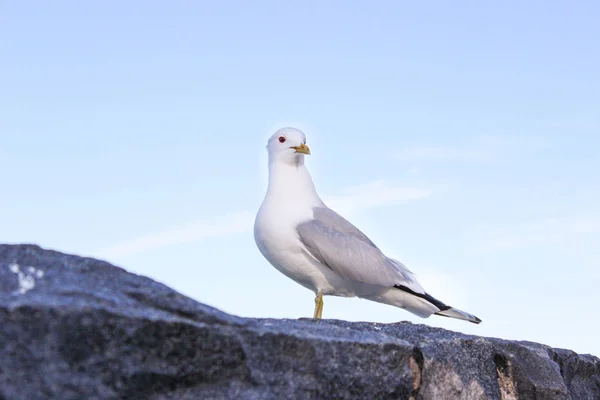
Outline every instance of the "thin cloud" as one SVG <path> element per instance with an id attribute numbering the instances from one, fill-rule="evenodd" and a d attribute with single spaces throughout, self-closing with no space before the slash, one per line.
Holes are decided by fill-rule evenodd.
<path id="1" fill-rule="evenodd" d="M 552 142 L 545 137 L 534 135 L 496 135 L 488 134 L 480 137 L 478 141 L 480 146 L 491 150 L 502 151 L 534 151 L 552 148 L 553 146 Z"/>
<path id="2" fill-rule="evenodd" d="M 195 221 L 184 225 L 175 226 L 163 231 L 129 240 L 116 244 L 100 250 L 96 253 L 104 257 L 109 258 L 126 256 L 146 252 L 165 247 L 196 242 L 203 239 L 214 237 L 218 237 L 247 232 L 252 225 L 254 218 L 254 214 L 249 212 L 239 212 L 216 217 L 211 219 Z"/>
<path id="3" fill-rule="evenodd" d="M 143 253 L 170 246 L 196 242 L 204 239 L 242 233 L 248 233 L 252 231 L 255 216 L 255 212 L 237 212 L 205 220 L 201 220 L 179 226 L 175 226 L 160 232 L 132 239 L 99 250 L 94 254 L 107 258 L 114 258 Z M 343 195 L 324 198 L 325 203 L 339 212 L 347 214 L 383 206 L 389 206 L 405 202 L 422 199 L 431 195 L 434 190 L 396 186 L 390 182 L 384 181 L 375 181 L 369 183 L 350 187 L 343 190 Z"/>
<path id="4" fill-rule="evenodd" d="M 370 183 L 354 186 L 345 189 L 341 195 L 324 198 L 324 202 L 331 208 L 341 213 L 354 213 L 364 211 L 368 209 L 379 207 L 396 205 L 401 203 L 427 198 L 433 193 L 433 189 L 428 189 L 397 186 L 388 181 L 379 180 Z"/>
<path id="5" fill-rule="evenodd" d="M 396 156 L 403 161 L 423 161 L 446 162 L 484 162 L 490 159 L 491 153 L 481 150 L 475 150 L 461 149 L 446 147 L 416 146 L 401 149 Z"/>
<path id="6" fill-rule="evenodd" d="M 553 147 L 547 139 L 536 136 L 492 135 L 487 134 L 480 136 L 469 143 L 461 146 L 437 146 L 419 145 L 403 147 L 395 152 L 396 158 L 402 161 L 415 162 L 449 162 L 484 163 L 498 160 L 508 155 L 519 152 L 544 150 Z"/>
<path id="7" fill-rule="evenodd" d="M 480 235 L 482 238 L 478 248 L 483 251 L 494 252 L 512 250 L 533 246 L 546 245 L 568 245 L 574 241 L 577 242 L 582 235 L 600 233 L 600 219 L 593 216 L 589 217 L 568 218 L 560 219 L 548 219 L 527 224 L 522 224 L 503 229 L 499 229 Z"/>

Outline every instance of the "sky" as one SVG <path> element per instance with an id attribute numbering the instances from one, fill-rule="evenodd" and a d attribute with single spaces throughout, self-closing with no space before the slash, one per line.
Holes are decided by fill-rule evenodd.
<path id="1" fill-rule="evenodd" d="M 34 243 L 49 249 L 99 258 L 163 283 L 184 294 L 229 313 L 246 317 L 300 318 L 313 316 L 314 294 L 279 273 L 259 253 L 252 234 L 253 220 L 264 196 L 268 177 L 266 140 L 278 127 L 293 126 L 305 131 L 312 154 L 305 162 L 324 201 L 366 233 L 387 255 L 403 262 L 415 273 L 427 291 L 444 302 L 481 317 L 481 325 L 432 316 L 425 320 L 393 307 L 354 298 L 325 297 L 324 318 L 391 323 L 405 320 L 472 334 L 536 342 L 600 356 L 598 309 L 600 302 L 600 31 L 598 2 L 391 2 L 174 1 L 108 2 L 55 1 L 2 2 L 0 9 L 0 243 Z"/>

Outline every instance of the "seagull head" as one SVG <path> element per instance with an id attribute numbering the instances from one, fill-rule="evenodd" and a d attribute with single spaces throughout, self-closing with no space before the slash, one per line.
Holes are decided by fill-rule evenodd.
<path id="1" fill-rule="evenodd" d="M 306 138 L 303 132 L 297 129 L 288 127 L 277 130 L 268 141 L 267 148 L 270 162 L 283 162 L 289 164 L 293 164 L 297 165 L 303 162 L 304 155 L 310 155 L 310 150 L 306 143 Z"/>

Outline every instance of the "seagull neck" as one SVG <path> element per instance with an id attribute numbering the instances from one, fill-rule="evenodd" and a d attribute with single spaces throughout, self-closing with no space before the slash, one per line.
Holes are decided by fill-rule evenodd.
<path id="1" fill-rule="evenodd" d="M 310 174 L 303 163 L 293 164 L 289 164 L 281 162 L 269 163 L 269 176 L 268 195 L 289 199 L 294 201 L 301 200 L 306 200 L 317 205 L 323 203 L 317 194 Z"/>

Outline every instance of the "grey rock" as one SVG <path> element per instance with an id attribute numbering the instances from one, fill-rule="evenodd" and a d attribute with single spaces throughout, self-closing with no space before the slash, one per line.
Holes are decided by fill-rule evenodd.
<path id="1" fill-rule="evenodd" d="M 34 245 L 0 245 L 0 400 L 75 399 L 483 399 L 600 399 L 600 359 L 534 343 L 473 336 L 406 322 L 386 324 L 303 319 L 298 320 L 246 319 L 233 316 L 194 301 L 153 280 L 133 274 L 102 261 L 46 250 Z"/>

